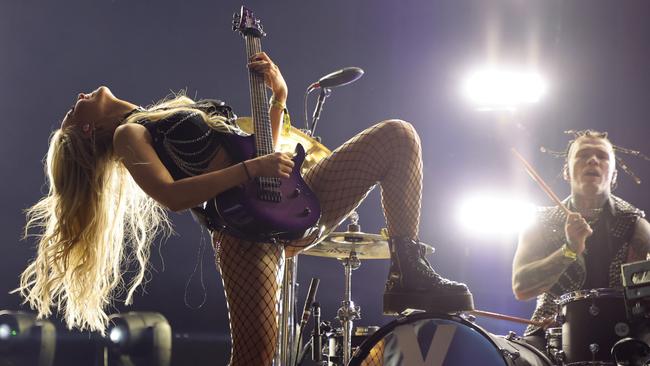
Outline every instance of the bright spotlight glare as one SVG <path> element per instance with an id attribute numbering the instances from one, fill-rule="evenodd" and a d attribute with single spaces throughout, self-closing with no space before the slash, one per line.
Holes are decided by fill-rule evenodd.
<path id="1" fill-rule="evenodd" d="M 475 72 L 469 75 L 466 79 L 463 85 L 463 92 L 468 99 L 480 110 L 505 110 L 512 111 L 525 104 L 530 104 L 538 102 L 545 93 L 547 88 L 545 81 L 538 73 L 532 72 L 512 71 L 493 68 L 487 68 Z"/>
<path id="2" fill-rule="evenodd" d="M 0 324 L 0 340 L 5 340 L 9 338 L 10 338 L 11 332 L 11 328 L 9 325 L 5 324 Z"/>
<path id="3" fill-rule="evenodd" d="M 533 221 L 535 213 L 535 206 L 529 203 L 523 201 L 510 198 L 505 198 L 495 195 L 474 195 L 463 201 L 459 206 L 457 218 L 464 230 L 468 233 L 475 236 L 491 236 L 508 235 L 516 233 L 523 229 Z"/>
<path id="4" fill-rule="evenodd" d="M 119 327 L 115 327 L 111 329 L 109 334 L 109 338 L 113 343 L 118 344 L 122 341 L 124 337 L 124 333 L 122 329 Z"/>

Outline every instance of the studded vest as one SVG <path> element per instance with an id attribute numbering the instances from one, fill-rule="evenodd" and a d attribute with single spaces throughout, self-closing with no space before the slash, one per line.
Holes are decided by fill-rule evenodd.
<path id="1" fill-rule="evenodd" d="M 622 288 L 620 267 L 625 261 L 628 255 L 630 241 L 634 233 L 635 226 L 638 219 L 645 216 L 643 212 L 625 201 L 612 195 L 601 214 L 599 220 L 607 220 L 606 225 L 598 225 L 595 230 L 608 230 L 607 234 L 600 237 L 608 237 L 612 246 L 612 256 L 609 267 L 609 288 Z M 538 321 L 555 316 L 559 310 L 555 302 L 563 294 L 583 289 L 587 270 L 584 252 L 568 267 L 553 286 L 546 292 L 538 296 L 536 307 L 531 320 Z M 545 254 L 549 255 L 559 249 L 565 241 L 564 225 L 567 217 L 563 210 L 556 206 L 552 207 L 541 208 L 538 217 L 538 223 L 542 226 L 545 237 Z M 542 328 L 530 325 L 525 331 L 524 335 L 531 335 Z M 564 201 L 566 205 L 569 201 L 569 197 Z M 600 246 L 606 243 L 593 243 Z"/>

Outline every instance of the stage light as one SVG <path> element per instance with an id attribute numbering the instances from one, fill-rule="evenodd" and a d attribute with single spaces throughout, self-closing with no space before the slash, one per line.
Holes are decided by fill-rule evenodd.
<path id="1" fill-rule="evenodd" d="M 108 345 L 110 357 L 118 359 L 108 363 L 112 365 L 157 366 L 169 366 L 171 361 L 172 333 L 170 325 L 162 314 L 150 312 L 130 312 L 125 314 L 115 314 L 110 316 L 110 324 L 108 330 Z"/>
<path id="2" fill-rule="evenodd" d="M 22 312 L 6 311 L 0 311 L 0 365 L 31 366 L 48 366 L 52 365 L 54 359 L 56 344 L 56 330 L 53 324 L 46 320 L 41 320 L 37 319 L 35 314 Z"/>
<path id="3" fill-rule="evenodd" d="M 510 197 L 506 195 L 490 194 L 474 194 L 465 199 L 459 206 L 457 213 L 457 220 L 466 233 L 478 237 L 511 235 L 520 231 L 532 222 L 535 212 L 535 206 L 522 200 Z"/>
<path id="4" fill-rule="evenodd" d="M 124 335 L 124 331 L 121 327 L 117 326 L 112 328 L 111 329 L 109 333 L 109 338 L 112 343 L 118 345 L 123 341 Z"/>
<path id="5" fill-rule="evenodd" d="M 16 335 L 16 332 L 12 330 L 10 326 L 6 324 L 0 324 L 0 340 L 5 340 L 9 339 L 12 335 Z"/>
<path id="6" fill-rule="evenodd" d="M 476 108 L 480 110 L 491 111 L 515 111 L 524 105 L 538 102 L 546 92 L 547 85 L 542 76 L 535 72 L 529 71 L 520 71 L 503 69 L 495 67 L 488 67 L 470 73 L 463 83 L 463 93 Z"/>

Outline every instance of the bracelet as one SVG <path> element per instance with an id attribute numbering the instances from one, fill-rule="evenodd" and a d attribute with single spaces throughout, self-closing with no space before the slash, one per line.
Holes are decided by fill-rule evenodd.
<path id="1" fill-rule="evenodd" d="M 287 109 L 285 104 L 279 101 L 273 96 L 272 96 L 269 102 L 271 107 L 276 107 L 286 112 Z"/>
<path id="2" fill-rule="evenodd" d="M 282 118 L 282 132 L 285 134 L 289 134 L 289 133 L 291 129 L 291 121 L 289 112 L 285 104 L 284 104 L 279 101 L 273 96 L 272 96 L 269 102 L 271 107 L 275 107 L 281 109 L 283 113 Z"/>
<path id="3" fill-rule="evenodd" d="M 249 180 L 253 179 L 252 178 L 248 169 L 247 166 L 243 160 L 241 163 L 243 167 L 245 172 L 248 179 Z"/>
<path id="4" fill-rule="evenodd" d="M 573 249 L 572 250 L 566 242 L 561 248 L 562 254 L 564 257 L 573 261 L 575 261 L 577 258 L 577 254 Z"/>

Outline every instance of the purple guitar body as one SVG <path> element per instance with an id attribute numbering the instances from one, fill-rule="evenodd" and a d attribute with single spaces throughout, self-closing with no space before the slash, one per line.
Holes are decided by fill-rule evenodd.
<path id="1" fill-rule="evenodd" d="M 298 143 L 293 161 L 295 165 L 289 178 L 278 178 L 279 187 L 273 187 L 270 183 L 266 188 L 264 183 L 257 179 L 252 180 L 241 186 L 236 187 L 224 192 L 215 198 L 216 208 L 219 224 L 224 226 L 226 230 L 235 236 L 250 240 L 263 240 L 275 237 L 284 240 L 289 240 L 301 238 L 309 234 L 316 229 L 315 225 L 320 217 L 320 205 L 316 196 L 307 185 L 300 174 L 300 169 L 305 157 L 305 152 L 303 146 Z M 239 162 L 256 157 L 254 136 L 229 135 L 229 142 L 226 147 L 234 162 Z"/>
<path id="2" fill-rule="evenodd" d="M 303 180 L 300 174 L 305 155 L 304 148 L 298 143 L 293 160 L 295 165 L 289 178 L 280 178 L 258 177 L 240 186 L 231 189 L 219 195 L 213 200 L 216 224 L 234 236 L 248 240 L 263 241 L 276 239 L 289 240 L 302 238 L 317 230 L 316 225 L 320 217 L 320 205 L 316 196 Z M 268 154 L 273 152 L 273 142 L 268 112 L 269 108 L 263 76 L 249 70 L 249 78 L 254 131 L 254 135 L 246 136 L 234 134 L 228 135 L 225 147 L 235 164 L 250 159 Z M 246 41 L 247 57 L 261 51 L 260 39 L 264 34 L 258 21 L 249 9 L 242 7 L 240 15 L 235 14 L 233 29 L 242 33 Z"/>

